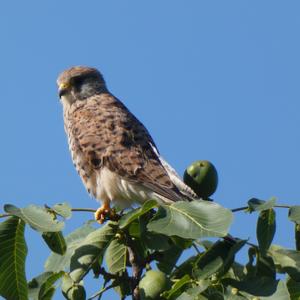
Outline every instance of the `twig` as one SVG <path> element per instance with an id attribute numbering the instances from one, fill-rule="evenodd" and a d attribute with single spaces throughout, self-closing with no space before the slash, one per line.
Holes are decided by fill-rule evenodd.
<path id="1" fill-rule="evenodd" d="M 112 283 L 112 284 L 106 287 L 104 287 L 98 292 L 93 295 L 89 298 L 87 299 L 90 300 L 91 300 L 95 298 L 100 296 L 100 300 L 102 295 L 102 294 L 108 290 L 116 286 L 117 285 L 116 283 Z"/>
<path id="2" fill-rule="evenodd" d="M 0 214 L 0 218 L 3 218 L 11 216 L 10 214 Z"/>
<path id="3" fill-rule="evenodd" d="M 249 208 L 248 206 L 244 206 L 246 207 L 242 207 L 233 209 L 230 210 L 233 212 L 241 211 L 245 210 Z"/>
<path id="4" fill-rule="evenodd" d="M 288 205 L 276 205 L 273 207 L 280 208 L 288 208 L 288 209 L 292 207 Z"/>
<path id="5" fill-rule="evenodd" d="M 230 210 L 233 212 L 243 211 L 249 209 L 249 206 L 245 206 L 243 207 L 232 209 Z M 274 205 L 275 208 L 286 208 L 288 209 L 292 207 L 288 205 L 287 205 Z"/>
<path id="6" fill-rule="evenodd" d="M 195 243 L 192 244 L 192 245 L 195 250 L 196 250 L 197 254 L 201 254 L 201 251 L 200 251 Z"/>
<path id="7" fill-rule="evenodd" d="M 109 281 L 112 279 L 119 280 L 120 276 L 113 274 L 112 274 L 108 272 L 102 267 L 101 266 L 99 270 L 99 274 L 101 274 L 103 276 L 104 280 L 108 282 Z M 81 281 L 86 275 L 90 270 L 88 268 L 86 271 L 82 273 L 78 280 L 79 281 Z"/>
<path id="8" fill-rule="evenodd" d="M 72 208 L 71 211 L 76 212 L 93 212 L 93 213 L 97 211 L 95 209 L 85 208 Z M 0 218 L 3 218 L 8 217 L 13 215 L 11 214 L 0 214 Z M 46 206 L 44 207 L 52 209 L 50 207 Z"/>
<path id="9" fill-rule="evenodd" d="M 96 212 L 96 210 L 95 209 L 83 208 L 72 208 L 71 211 L 76 212 Z"/>
<path id="10" fill-rule="evenodd" d="M 259 246 L 249 242 L 246 242 L 246 244 L 250 246 L 255 248 L 259 248 Z"/>

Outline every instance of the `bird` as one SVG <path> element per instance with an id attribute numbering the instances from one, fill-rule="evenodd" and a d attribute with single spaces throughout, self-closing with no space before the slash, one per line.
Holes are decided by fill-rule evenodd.
<path id="1" fill-rule="evenodd" d="M 134 116 L 124 104 L 109 91 L 102 74 L 96 68 L 84 66 L 74 66 L 63 71 L 58 77 L 57 81 L 59 98 L 63 108 L 64 126 L 73 163 L 83 183 L 89 194 L 103 204 L 95 211 L 95 218 L 100 224 L 111 216 L 111 204 L 116 203 L 122 207 L 128 207 L 135 203 L 142 204 L 148 200 L 153 199 L 160 204 L 170 204 L 174 202 L 192 200 L 197 197 L 193 190 L 185 184 L 173 168 L 163 159 L 146 127 Z"/>

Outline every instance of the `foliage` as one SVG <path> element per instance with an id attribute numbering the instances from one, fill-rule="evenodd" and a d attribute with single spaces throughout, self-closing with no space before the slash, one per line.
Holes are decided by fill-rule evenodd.
<path id="1" fill-rule="evenodd" d="M 267 201 L 251 198 L 247 206 L 231 211 L 214 202 L 199 199 L 191 202 L 180 201 L 170 205 L 160 205 L 153 200 L 148 201 L 138 208 L 117 214 L 118 218 L 101 226 L 97 224 L 85 224 L 65 237 L 62 232 L 66 220 L 71 218 L 73 211 L 80 211 L 65 203 L 57 204 L 52 207 L 42 207 L 33 205 L 21 208 L 6 203 L 0 226 L 0 295 L 9 300 L 48 300 L 52 299 L 55 292 L 61 292 L 65 299 L 99 299 L 108 290 L 114 288 L 121 299 L 129 298 L 146 300 L 160 299 L 165 300 L 229 300 L 258 299 L 293 300 L 300 299 L 300 206 L 283 206 L 276 204 L 276 199 L 272 198 Z M 26 226 L 41 233 L 41 241 L 47 244 L 51 252 L 45 264 L 45 272 L 28 281 L 25 271 L 27 249 L 24 232 Z M 258 245 L 228 235 L 234 212 L 240 210 L 258 215 L 256 229 Z M 289 221 L 295 223 L 295 249 L 288 249 L 272 243 L 276 230 L 276 208 L 287 208 Z M 93 273 L 95 280 L 102 283 L 102 288 L 92 296 L 86 291 L 83 280 L 88 273 Z M 236 261 L 236 254 L 242 249 L 248 250 L 248 262 L 244 265 Z M 179 260 L 183 252 L 189 249 L 195 252 L 185 260 Z"/>

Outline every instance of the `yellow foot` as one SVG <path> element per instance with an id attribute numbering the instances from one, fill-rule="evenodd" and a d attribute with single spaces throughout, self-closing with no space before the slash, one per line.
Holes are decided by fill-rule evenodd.
<path id="1" fill-rule="evenodd" d="M 111 216 L 111 209 L 109 203 L 105 203 L 99 208 L 98 208 L 94 215 L 95 217 L 95 219 L 98 223 L 103 224 L 106 218 Z"/>

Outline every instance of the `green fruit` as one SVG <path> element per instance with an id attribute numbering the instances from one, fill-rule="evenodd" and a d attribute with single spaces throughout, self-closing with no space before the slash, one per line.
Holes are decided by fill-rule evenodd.
<path id="1" fill-rule="evenodd" d="M 185 171 L 184 174 L 184 182 L 190 187 L 191 187 L 198 196 L 204 199 L 206 199 L 214 193 L 217 187 L 218 181 L 218 177 L 217 170 L 211 162 L 204 160 L 194 161 Z"/>
<path id="2" fill-rule="evenodd" d="M 72 300 L 85 300 L 86 298 L 86 293 L 84 287 L 80 285 L 75 285 L 77 286 L 73 286 L 67 293 L 67 299 Z"/>
<path id="3" fill-rule="evenodd" d="M 157 270 L 149 270 L 141 280 L 139 284 L 139 286 L 140 296 L 141 300 L 156 300 L 160 299 L 160 295 L 163 291 L 167 290 L 170 286 L 170 281 L 166 275 L 162 272 Z"/>

